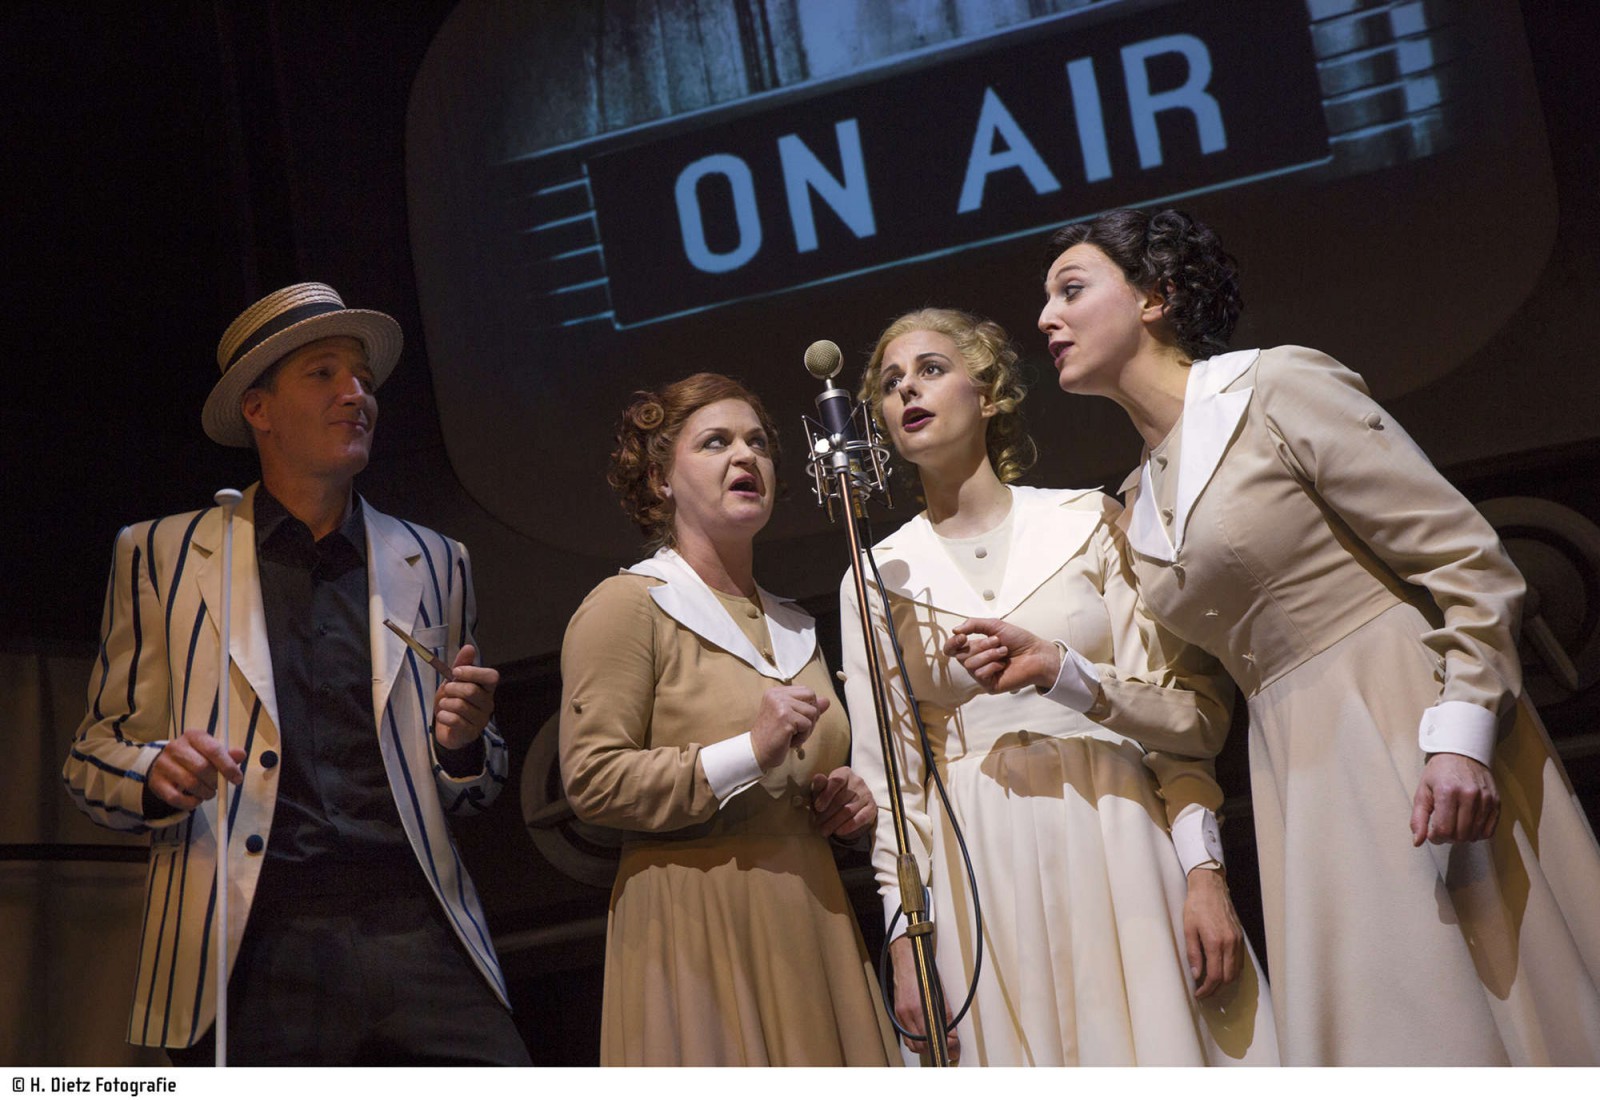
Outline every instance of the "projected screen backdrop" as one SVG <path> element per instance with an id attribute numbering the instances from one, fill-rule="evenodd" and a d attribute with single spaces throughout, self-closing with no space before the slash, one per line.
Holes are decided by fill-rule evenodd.
<path id="1" fill-rule="evenodd" d="M 1508 0 L 1384 3 L 1361 0 L 889 0 L 655 0 L 531 3 L 466 0 L 443 26 L 414 85 L 408 125 L 408 190 L 425 335 L 450 457 L 468 492 L 504 523 L 553 550 L 619 564 L 635 557 L 637 538 L 612 501 L 602 476 L 614 418 L 631 393 L 704 368 L 741 376 L 765 396 L 797 454 L 799 413 L 809 411 L 817 387 L 800 366 L 804 347 L 824 336 L 843 346 L 850 386 L 884 322 L 927 303 L 968 308 L 1008 327 L 1037 376 L 1028 409 L 1043 456 L 1030 481 L 1054 486 L 1118 480 L 1137 456 L 1137 442 L 1114 406 L 1058 393 L 1035 325 L 1048 230 L 1119 205 L 1179 204 L 1213 223 L 1243 264 L 1247 305 L 1239 346 L 1292 342 L 1322 346 L 1363 372 L 1386 401 L 1445 376 L 1487 339 L 1527 295 L 1549 252 L 1555 221 L 1553 185 L 1516 6 Z M 844 561 L 820 551 L 828 523 L 799 491 L 777 513 L 769 537 L 818 554 L 787 568 L 805 593 L 830 590 Z M 800 462 L 788 462 L 787 479 L 800 489 Z"/>

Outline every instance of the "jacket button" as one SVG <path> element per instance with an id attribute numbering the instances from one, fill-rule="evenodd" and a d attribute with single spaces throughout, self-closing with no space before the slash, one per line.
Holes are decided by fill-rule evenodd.
<path id="1" fill-rule="evenodd" d="M 278 754 L 274 751 L 270 750 L 266 750 L 260 755 L 259 762 L 262 768 L 266 769 L 270 769 L 276 766 L 279 760 Z"/>
<path id="2" fill-rule="evenodd" d="M 251 854 L 258 854 L 264 849 L 265 845 L 264 839 L 259 834 L 252 834 L 245 840 L 245 849 Z"/>

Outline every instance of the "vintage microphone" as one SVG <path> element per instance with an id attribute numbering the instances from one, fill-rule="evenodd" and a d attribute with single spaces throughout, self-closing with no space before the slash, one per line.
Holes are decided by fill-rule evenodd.
<path id="1" fill-rule="evenodd" d="M 819 505 L 826 506 L 831 521 L 843 516 L 851 557 L 851 573 L 859 614 L 897 849 L 896 863 L 901 905 L 912 947 L 920 998 L 927 1026 L 927 1036 L 912 1035 L 895 1017 L 886 970 L 893 925 L 889 928 L 880 963 L 880 986 L 890 1018 L 899 1034 L 915 1040 L 927 1039 L 934 1066 L 950 1066 L 943 991 L 934 966 L 934 928 L 919 867 L 910 849 L 899 762 L 892 739 L 889 698 L 885 680 L 886 662 L 872 624 L 865 572 L 870 568 L 889 628 L 888 634 L 922 748 L 925 765 L 947 809 L 950 805 L 909 682 L 904 675 L 904 661 L 895 632 L 887 592 L 862 530 L 866 519 L 866 500 L 875 494 L 888 502 L 888 451 L 867 408 L 857 405 L 847 391 L 832 384 L 842 365 L 842 352 L 833 341 L 819 340 L 808 346 L 804 358 L 806 370 L 825 385 L 816 401 L 820 422 L 802 417 L 809 444 L 808 470 Z M 947 815 L 962 853 L 971 886 L 978 936 L 973 977 L 966 999 L 949 1028 L 964 1015 L 973 998 L 982 958 L 982 918 L 977 886 L 963 836 L 952 811 Z"/>
<path id="2" fill-rule="evenodd" d="M 227 1024 L 229 887 L 228 860 L 229 831 L 228 818 L 228 784 L 219 777 L 214 834 L 216 841 L 216 900 L 214 924 L 216 971 L 215 1065 L 220 1068 L 227 1066 Z M 218 737 L 225 757 L 230 753 L 231 663 L 231 594 L 233 575 L 233 522 L 236 508 L 242 500 L 242 493 L 234 489 L 220 489 L 214 496 L 215 503 L 223 509 L 222 580 L 220 616 L 220 678 L 218 690 Z"/>

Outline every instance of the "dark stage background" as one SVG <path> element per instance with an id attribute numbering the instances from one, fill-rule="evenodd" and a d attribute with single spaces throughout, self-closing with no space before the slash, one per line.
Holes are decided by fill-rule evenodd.
<path id="1" fill-rule="evenodd" d="M 216 488 L 253 480 L 253 460 L 207 442 L 198 426 L 220 332 L 244 305 L 279 285 L 315 278 L 401 321 L 408 347 L 381 395 L 381 430 L 361 490 L 378 506 L 450 532 L 473 550 L 486 652 L 506 673 L 499 714 L 516 762 L 510 790 L 459 836 L 490 913 L 522 1028 L 537 1063 L 591 1064 L 596 1054 L 609 838 L 570 821 L 552 771 L 559 634 L 585 591 L 638 554 L 634 535 L 605 493 L 601 471 L 611 419 L 631 390 L 705 367 L 742 375 L 763 391 L 794 445 L 814 388 L 798 366 L 807 343 L 828 336 L 845 347 L 850 378 L 880 325 L 902 309 L 929 303 L 968 306 L 1006 323 L 1036 369 L 1041 226 L 1170 195 L 1217 226 L 1242 262 L 1249 307 L 1239 344 L 1310 343 L 1360 369 L 1447 474 L 1490 513 L 1541 595 L 1540 613 L 1579 674 L 1576 691 L 1529 650 L 1529 683 L 1592 816 L 1600 807 L 1600 253 L 1600 118 L 1593 5 L 1550 0 L 1273 0 L 1243 9 L 1199 2 L 839 3 L 855 23 L 828 22 L 808 0 L 398 3 L 11 3 L 0 8 L 1 355 L 10 375 L 0 407 L 0 502 L 9 532 L 0 566 L 0 710 L 14 726 L 0 812 L 0 948 L 0 1057 L 19 1064 L 112 1064 L 147 1057 L 121 1045 L 144 849 L 86 824 L 61 792 L 57 772 L 81 710 L 113 536 L 125 522 L 205 505 Z M 1182 33 L 1209 43 L 1231 145 L 1206 153 L 1204 126 L 1162 121 L 1165 164 L 1143 167 L 1116 58 L 1125 44 Z M 726 278 L 687 264 L 673 175 L 698 158 L 733 155 L 751 168 L 762 246 Z M 1035 484 L 1116 484 L 1138 450 L 1117 409 L 1062 397 L 1044 369 L 1030 406 L 1044 455 Z M 847 560 L 841 537 L 812 506 L 790 459 L 791 492 L 762 543 L 763 583 L 806 600 L 836 655 L 835 583 Z M 985 85 L 996 89 L 1060 188 L 1015 166 L 994 171 L 975 216 L 954 213 Z M 1015 81 L 1091 56 L 1103 98 L 1108 173 L 1100 179 L 1080 119 Z M 1223 757 L 1232 883 L 1255 944 L 1262 945 L 1242 738 Z M 737 171 L 700 187 L 705 253 L 738 258 L 750 228 L 712 215 L 737 207 Z M 849 182 L 850 117 L 875 184 L 872 234 L 844 198 L 829 206 L 821 173 Z M 787 133 L 814 151 L 810 250 L 775 151 Z M 859 858 L 845 869 L 870 942 L 880 938 L 871 879 Z M 1183 72 L 1151 67 L 1151 81 L 1171 88 Z"/>

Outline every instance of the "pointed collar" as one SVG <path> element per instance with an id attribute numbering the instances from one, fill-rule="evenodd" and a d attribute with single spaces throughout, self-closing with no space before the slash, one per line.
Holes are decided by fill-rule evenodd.
<path id="1" fill-rule="evenodd" d="M 1126 528 L 1129 544 L 1142 555 L 1164 561 L 1175 561 L 1183 545 L 1188 518 L 1236 434 L 1254 388 L 1226 389 L 1254 364 L 1260 353 L 1258 348 L 1227 353 L 1194 363 L 1189 370 L 1180 430 L 1182 434 L 1171 539 L 1162 524 L 1152 487 L 1148 447 L 1141 465 L 1121 484 L 1124 494 L 1137 485 L 1136 496 L 1128 508 Z"/>
<path id="2" fill-rule="evenodd" d="M 1006 617 L 1083 548 L 1105 515 L 1099 506 L 1090 506 L 1096 490 L 1051 490 L 1012 485 L 1012 534 L 1004 579 L 992 602 L 973 590 L 942 545 L 923 511 L 874 547 L 886 587 L 897 595 L 969 618 Z"/>
<path id="3" fill-rule="evenodd" d="M 675 551 L 664 547 L 653 556 L 627 568 L 624 572 L 652 577 L 666 583 L 650 588 L 650 596 L 661 610 L 697 635 L 733 655 L 769 678 L 787 681 L 795 678 L 811 659 L 816 649 L 814 620 L 796 605 L 757 586 L 774 656 L 770 662 L 761 655 L 704 580 Z"/>

